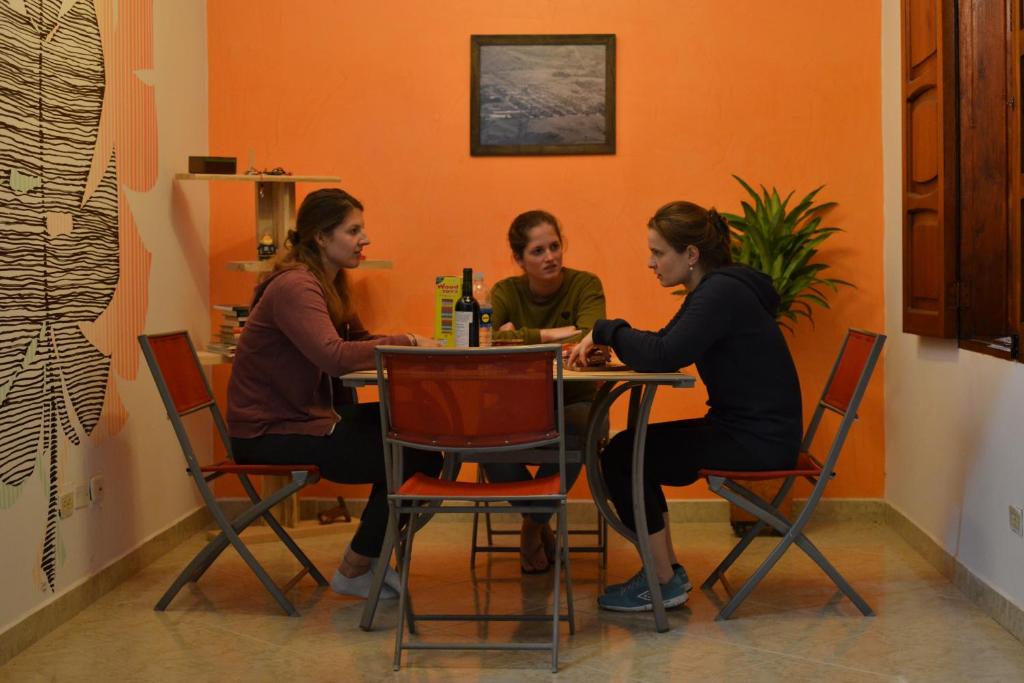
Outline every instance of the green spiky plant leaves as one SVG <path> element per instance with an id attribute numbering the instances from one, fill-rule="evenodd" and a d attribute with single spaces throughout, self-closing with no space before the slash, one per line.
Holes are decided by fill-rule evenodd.
<path id="1" fill-rule="evenodd" d="M 840 286 L 855 287 L 852 283 L 836 278 L 824 277 L 823 272 L 830 266 L 815 259 L 821 244 L 841 228 L 822 225 L 823 214 L 838 203 L 832 201 L 814 205 L 814 198 L 824 186 L 820 186 L 805 196 L 792 208 L 788 208 L 793 191 L 783 200 L 774 186 L 770 192 L 762 185 L 760 194 L 740 177 L 733 175 L 754 201 L 742 201 L 743 215 L 722 213 L 733 230 L 732 256 L 734 261 L 748 265 L 769 275 L 781 299 L 777 316 L 779 324 L 791 332 L 801 317 L 807 318 L 813 326 L 813 304 L 829 309 L 825 289 L 831 289 L 835 294 Z"/>

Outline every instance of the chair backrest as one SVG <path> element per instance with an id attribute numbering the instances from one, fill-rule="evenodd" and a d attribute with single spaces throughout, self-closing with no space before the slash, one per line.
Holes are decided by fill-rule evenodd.
<path id="1" fill-rule="evenodd" d="M 139 341 L 162 396 L 171 400 L 168 406 L 180 415 L 186 414 L 205 407 L 213 402 L 212 394 L 207 383 L 187 332 L 181 331 L 172 333 L 153 335 L 140 335 Z"/>
<path id="2" fill-rule="evenodd" d="M 873 361 L 871 357 L 877 346 L 879 350 L 884 342 L 884 336 L 864 331 L 851 329 L 848 333 L 825 389 L 822 401 L 830 408 L 842 414 L 848 411 L 861 379 L 866 373 L 870 375 L 873 368 Z M 870 359 L 872 363 L 872 368 L 867 367 Z"/>
<path id="3" fill-rule="evenodd" d="M 185 415 L 206 409 L 210 411 L 223 443 L 230 455 L 230 446 L 226 426 L 214 400 L 211 387 L 203 371 L 190 337 L 185 330 L 168 333 L 138 336 L 138 341 L 168 415 L 190 467 L 197 467 L 196 457 L 181 417 Z"/>
<path id="4" fill-rule="evenodd" d="M 559 442 L 563 429 L 561 369 L 561 354 L 559 345 L 470 349 L 406 347 L 378 347 L 377 356 L 383 433 L 387 440 L 423 448 L 454 451 L 521 448 L 525 446 Z"/>
<path id="5" fill-rule="evenodd" d="M 831 472 L 853 420 L 857 418 L 857 411 L 886 339 L 886 335 L 850 328 L 847 333 L 804 437 L 802 451 L 809 451 L 824 412 L 828 410 L 839 414 L 842 418 L 831 446 L 823 464 L 826 472 Z"/>

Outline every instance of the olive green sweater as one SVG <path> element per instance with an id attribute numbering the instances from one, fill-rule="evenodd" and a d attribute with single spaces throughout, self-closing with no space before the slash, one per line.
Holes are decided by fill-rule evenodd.
<path id="1" fill-rule="evenodd" d="M 510 277 L 497 282 L 491 292 L 493 337 L 498 339 L 512 337 L 522 337 L 526 344 L 540 344 L 540 330 L 570 326 L 578 328 L 580 333 L 561 341 L 565 343 L 577 342 L 590 331 L 596 321 L 605 317 L 605 298 L 600 280 L 595 274 L 564 267 L 562 285 L 552 296 L 541 298 L 531 293 L 525 276 Z M 595 389 L 592 383 L 565 384 L 565 404 L 592 399 Z M 516 327 L 516 332 L 498 332 L 499 327 L 511 321 Z"/>

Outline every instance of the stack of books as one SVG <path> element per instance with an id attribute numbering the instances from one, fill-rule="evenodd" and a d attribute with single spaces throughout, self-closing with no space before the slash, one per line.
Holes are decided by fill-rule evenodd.
<path id="1" fill-rule="evenodd" d="M 220 326 L 213 331 L 211 342 L 207 347 L 208 351 L 220 354 L 227 358 L 232 358 L 235 353 L 238 341 L 241 335 L 249 313 L 249 307 L 240 305 L 225 305 L 214 305 L 213 308 L 222 314 Z"/>

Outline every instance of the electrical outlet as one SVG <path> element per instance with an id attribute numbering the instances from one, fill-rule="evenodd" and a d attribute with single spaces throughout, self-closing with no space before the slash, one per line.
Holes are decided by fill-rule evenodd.
<path id="1" fill-rule="evenodd" d="M 1024 509 L 1011 505 L 1009 507 L 1009 521 L 1011 530 L 1019 536 L 1024 536 Z"/>
<path id="2" fill-rule="evenodd" d="M 89 482 L 89 493 L 91 501 L 96 502 L 102 500 L 104 493 L 104 480 L 102 475 L 96 475 L 91 478 Z"/>
<path id="3" fill-rule="evenodd" d="M 74 492 L 60 493 L 59 500 L 59 515 L 62 520 L 72 516 L 75 508 L 74 496 Z"/>
<path id="4" fill-rule="evenodd" d="M 90 503 L 89 484 L 84 482 L 76 486 L 74 493 L 75 508 L 79 509 L 87 507 Z"/>

